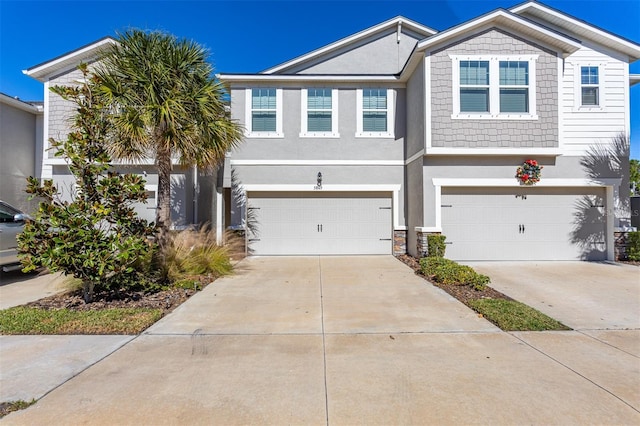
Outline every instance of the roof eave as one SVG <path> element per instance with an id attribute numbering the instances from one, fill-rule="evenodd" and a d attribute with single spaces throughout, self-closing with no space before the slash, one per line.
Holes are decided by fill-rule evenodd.
<path id="1" fill-rule="evenodd" d="M 572 53 L 578 50 L 582 45 L 579 41 L 541 26 L 522 17 L 513 14 L 503 9 L 499 9 L 451 28 L 419 42 L 415 51 L 419 52 L 427 50 L 433 46 L 439 45 L 464 33 L 493 24 L 517 30 L 522 29 L 533 30 L 539 39 L 547 44 L 555 47 L 561 50 L 566 54 Z"/>
<path id="2" fill-rule="evenodd" d="M 96 58 L 105 47 L 115 44 L 117 41 L 111 37 L 105 37 L 73 51 L 64 54 L 55 58 L 22 71 L 26 75 L 38 80 L 44 82 L 52 75 L 58 72 L 78 65 L 82 62 L 91 60 Z"/>
<path id="3" fill-rule="evenodd" d="M 331 75 L 325 74 L 321 75 L 309 74 L 217 74 L 216 77 L 223 82 L 230 83 L 274 82 L 299 82 L 303 81 L 334 82 L 400 82 L 399 75 Z"/>
<path id="4" fill-rule="evenodd" d="M 622 37 L 553 8 L 535 1 L 530 1 L 516 6 L 510 9 L 511 13 L 519 14 L 526 12 L 534 12 L 533 15 L 543 19 L 550 16 L 562 20 L 568 24 L 586 31 L 589 36 L 587 38 L 623 53 L 629 57 L 629 61 L 633 62 L 640 59 L 640 44 Z M 573 32 L 569 26 L 565 25 L 565 29 Z"/>

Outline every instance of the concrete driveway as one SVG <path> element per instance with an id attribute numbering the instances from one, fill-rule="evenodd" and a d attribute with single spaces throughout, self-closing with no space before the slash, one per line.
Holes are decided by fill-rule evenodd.
<path id="1" fill-rule="evenodd" d="M 440 290 L 414 275 L 412 271 L 393 257 L 274 257 L 245 259 L 234 276 L 216 281 L 141 335 L 43 397 L 34 406 L 3 418 L 5 424 L 307 424 L 330 425 L 379 424 L 640 424 L 640 353 L 630 344 L 628 350 L 576 331 L 551 333 L 503 333 Z M 621 343 L 640 337 L 636 332 L 617 330 L 603 333 L 617 333 Z"/>
<path id="2" fill-rule="evenodd" d="M 491 286 L 513 298 L 529 305 L 577 330 L 624 329 L 640 329 L 640 267 L 617 263 L 579 262 L 466 262 L 480 273 L 491 276 Z"/>

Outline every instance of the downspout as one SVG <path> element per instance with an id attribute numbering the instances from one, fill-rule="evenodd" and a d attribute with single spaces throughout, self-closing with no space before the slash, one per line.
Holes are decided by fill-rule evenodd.
<path id="1" fill-rule="evenodd" d="M 193 215 L 192 213 L 193 219 L 192 224 L 198 224 L 198 204 L 199 192 L 198 171 L 198 167 L 194 165 L 193 168 Z"/>

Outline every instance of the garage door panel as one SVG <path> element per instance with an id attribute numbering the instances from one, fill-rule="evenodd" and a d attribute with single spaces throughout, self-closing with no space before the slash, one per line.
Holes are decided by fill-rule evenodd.
<path id="1" fill-rule="evenodd" d="M 355 254 L 390 254 L 392 250 L 391 198 L 385 194 L 324 193 L 288 193 L 250 194 L 249 203 L 255 214 L 258 231 L 256 235 L 250 235 L 250 248 L 254 254 L 273 255 Z"/>
<path id="2" fill-rule="evenodd" d="M 442 188 L 442 231 L 447 237 L 447 257 L 458 260 L 569 260 L 578 259 L 601 260 L 606 258 L 605 225 L 603 202 L 604 190 L 600 188 Z"/>

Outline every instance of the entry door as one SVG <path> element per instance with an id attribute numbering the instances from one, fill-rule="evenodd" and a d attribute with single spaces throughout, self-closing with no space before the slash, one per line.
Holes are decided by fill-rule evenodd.
<path id="1" fill-rule="evenodd" d="M 303 193 L 299 194 L 283 193 L 274 193 L 262 194 L 258 193 L 249 195 L 248 206 L 256 222 L 256 233 L 249 236 L 249 248 L 257 255 L 376 254 L 392 254 L 392 218 L 391 197 L 380 194 Z"/>

